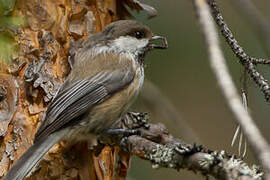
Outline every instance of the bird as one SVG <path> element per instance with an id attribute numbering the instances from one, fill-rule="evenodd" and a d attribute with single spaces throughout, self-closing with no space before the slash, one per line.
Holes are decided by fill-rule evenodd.
<path id="1" fill-rule="evenodd" d="M 55 144 L 63 140 L 70 142 L 76 142 L 86 140 L 91 140 L 95 141 L 99 135 L 114 127 L 112 126 L 120 120 L 137 97 L 144 82 L 144 67 L 146 54 L 153 49 L 165 49 L 169 47 L 166 38 L 161 36 L 156 36 L 148 27 L 137 21 L 133 20 L 120 20 L 107 25 L 104 30 L 89 37 L 81 43 L 81 47 L 74 54 L 74 61 L 70 72 L 66 79 L 59 89 L 55 96 L 49 104 L 41 123 L 35 135 L 34 143 L 15 163 L 2 180 L 19 180 L 23 179 L 51 148 Z"/>

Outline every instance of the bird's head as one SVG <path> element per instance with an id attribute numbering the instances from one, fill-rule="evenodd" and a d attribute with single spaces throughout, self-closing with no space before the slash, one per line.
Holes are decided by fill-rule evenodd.
<path id="1" fill-rule="evenodd" d="M 98 47 L 96 49 L 97 53 L 103 53 L 108 51 L 118 53 L 128 53 L 134 56 L 143 58 L 146 53 L 150 50 L 155 49 L 165 49 L 168 47 L 166 38 L 159 36 L 155 36 L 150 29 L 146 26 L 136 21 L 132 20 L 122 20 L 111 23 L 107 26 L 102 32 L 93 37 L 90 46 Z"/>

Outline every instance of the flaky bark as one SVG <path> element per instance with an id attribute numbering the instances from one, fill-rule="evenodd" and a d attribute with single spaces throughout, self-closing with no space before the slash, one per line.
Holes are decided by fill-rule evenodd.
<path id="1" fill-rule="evenodd" d="M 0 146 L 1 150 L 0 157 L 0 176 L 1 178 L 14 163 L 31 145 L 33 141 L 34 135 L 40 123 L 40 119 L 45 112 L 48 104 L 70 71 L 68 60 L 73 55 L 76 48 L 76 41 L 84 40 L 89 35 L 99 32 L 108 24 L 118 19 L 130 16 L 126 9 L 126 5 L 135 10 L 149 9 L 150 16 L 154 15 L 155 11 L 148 6 L 136 1 L 98 0 L 48 0 L 44 1 L 34 0 L 17 1 L 15 9 L 11 8 L 8 15 L 15 17 L 22 17 L 25 22 L 24 26 L 17 28 L 8 27 L 6 30 L 11 32 L 18 46 L 18 50 L 11 63 L 2 63 L 1 67 L 0 82 L 0 129 L 1 141 Z M 101 153 L 99 157 L 92 158 L 90 154 L 92 153 L 87 147 L 87 143 L 81 143 L 71 146 L 61 142 L 53 147 L 30 176 L 31 179 L 111 179 L 112 175 L 112 170 L 115 160 L 115 155 L 119 150 L 115 148 L 106 147 Z M 125 172 L 128 167 L 129 158 L 125 154 L 122 158 L 123 162 L 119 166 L 124 169 L 119 169 L 115 176 L 119 177 L 127 175 Z M 106 164 L 101 169 L 100 163 Z"/>

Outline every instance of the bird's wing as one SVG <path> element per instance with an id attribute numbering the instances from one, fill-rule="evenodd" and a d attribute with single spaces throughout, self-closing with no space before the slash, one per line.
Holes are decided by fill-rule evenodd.
<path id="1" fill-rule="evenodd" d="M 134 78 L 135 74 L 134 70 L 131 68 L 128 69 L 127 68 L 123 69 L 114 70 L 109 72 L 101 72 L 87 79 L 78 80 L 74 81 L 67 80 L 60 89 L 56 96 L 51 103 L 47 109 L 46 116 L 43 121 L 35 136 L 35 141 L 43 137 L 45 137 L 65 126 L 75 121 L 78 117 L 82 115 L 90 108 L 96 104 L 100 103 L 108 98 L 116 92 L 124 88 L 131 83 Z"/>

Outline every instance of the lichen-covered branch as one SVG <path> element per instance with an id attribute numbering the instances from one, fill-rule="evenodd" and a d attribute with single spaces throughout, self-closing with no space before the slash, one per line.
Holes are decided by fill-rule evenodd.
<path id="1" fill-rule="evenodd" d="M 129 136 L 125 143 L 125 147 L 131 154 L 151 162 L 154 168 L 163 167 L 168 168 L 172 168 L 177 170 L 186 169 L 192 171 L 199 172 L 206 176 L 210 175 L 220 180 L 230 180 L 234 179 L 243 180 L 262 180 L 263 173 L 258 166 L 254 166 L 251 168 L 244 162 L 240 159 L 233 156 L 228 155 L 225 151 L 219 151 L 221 152 L 206 149 L 202 146 L 188 144 L 172 136 L 167 130 L 163 124 L 148 124 L 147 128 L 140 128 L 141 132 L 141 136 Z M 130 114 L 126 115 L 126 119 L 130 119 Z M 133 119 L 136 118 L 133 114 Z"/>
<path id="2" fill-rule="evenodd" d="M 231 31 L 224 20 L 223 16 L 220 12 L 216 2 L 213 0 L 207 0 L 208 3 L 211 9 L 212 15 L 220 29 L 222 34 L 225 38 L 228 44 L 231 48 L 234 53 L 238 58 L 241 64 L 247 69 L 250 76 L 259 87 L 263 94 L 267 102 L 270 102 L 270 87 L 268 82 L 261 73 L 258 72 L 255 66 L 257 63 L 261 63 L 266 64 L 270 61 L 266 59 L 252 57 L 247 54 L 239 44 L 237 40 L 234 37 Z"/>

